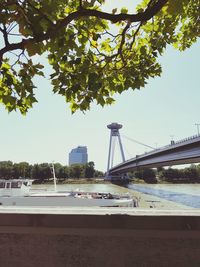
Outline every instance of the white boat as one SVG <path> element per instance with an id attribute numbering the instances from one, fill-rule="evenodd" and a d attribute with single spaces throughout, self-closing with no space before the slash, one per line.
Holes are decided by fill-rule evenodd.
<path id="1" fill-rule="evenodd" d="M 76 191 L 68 192 L 48 191 L 35 192 L 31 190 L 32 181 L 27 179 L 17 179 L 13 180 L 0 180 L 0 205 L 7 206 L 85 206 L 113 207 L 137 207 L 137 202 L 133 198 L 128 195 L 122 195 L 106 193 L 102 193 L 96 192 L 97 193 L 88 192 L 84 192 Z M 56 183 L 55 186 L 56 189 Z"/>

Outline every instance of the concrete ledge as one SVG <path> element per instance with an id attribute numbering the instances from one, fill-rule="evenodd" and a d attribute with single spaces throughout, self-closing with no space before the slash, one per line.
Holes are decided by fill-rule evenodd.
<path id="1" fill-rule="evenodd" d="M 8 207 L 4 206 L 0 206 L 0 214 L 42 214 L 73 215 L 116 215 L 145 216 L 196 216 L 200 216 L 200 209 L 193 209 L 195 208 L 187 209 L 159 209 L 154 209 L 147 208 L 149 209 L 136 208 L 116 207 L 112 208 L 112 207 L 107 208 L 99 207 L 57 207 L 53 206 L 53 207 L 49 206 L 41 207 L 29 207 L 21 206 L 23 207 L 10 206 Z"/>
<path id="2" fill-rule="evenodd" d="M 200 259 L 200 213 L 198 210 L 182 211 L 167 211 L 113 208 L 115 209 L 89 208 L 61 208 L 18 208 L 0 208 L 0 266 L 7 267 L 30 267 L 34 266 L 41 267 L 80 267 L 89 266 L 94 267 L 98 266 L 113 267 L 135 266 L 152 267 L 172 266 L 181 267 L 186 266 L 199 267 Z"/>
<path id="3" fill-rule="evenodd" d="M 163 211 L 145 212 L 142 210 L 137 210 L 133 211 L 129 209 L 128 210 L 116 209 L 109 210 L 109 209 L 100 210 L 96 209 L 84 209 L 80 210 L 64 209 L 55 209 L 47 210 L 46 208 L 42 210 L 37 208 L 23 209 L 20 208 L 16 209 L 8 209 L 0 212 L 0 227 L 7 226 L 42 228 L 59 228 L 94 229 L 121 229 L 144 230 L 174 230 L 178 231 L 184 230 L 188 231 L 195 230 L 200 230 L 200 219 L 199 212 L 191 211 L 188 215 L 188 212 Z"/>

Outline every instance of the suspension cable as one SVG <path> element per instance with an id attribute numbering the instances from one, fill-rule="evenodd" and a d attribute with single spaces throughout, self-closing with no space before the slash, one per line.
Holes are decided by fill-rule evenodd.
<path id="1" fill-rule="evenodd" d="M 130 141 L 131 141 L 144 146 L 152 149 L 156 149 L 155 148 L 150 146 L 138 141 L 128 137 L 124 135 L 120 135 L 123 137 L 129 140 Z"/>
<path id="2" fill-rule="evenodd" d="M 126 153 L 124 154 L 129 157 L 127 158 L 126 156 L 126 160 L 129 159 L 129 158 L 133 158 L 134 156 L 131 154 L 129 152 L 126 146 L 123 144 L 123 147 Z"/>

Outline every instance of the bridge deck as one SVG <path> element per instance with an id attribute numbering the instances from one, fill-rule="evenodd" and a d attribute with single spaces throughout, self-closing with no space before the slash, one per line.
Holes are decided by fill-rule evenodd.
<path id="1" fill-rule="evenodd" d="M 149 167 L 151 168 L 163 166 L 168 166 L 181 164 L 196 163 L 200 162 L 200 136 L 193 136 L 195 137 L 185 139 L 177 142 L 171 145 L 165 146 L 151 151 L 142 155 L 138 155 L 134 158 L 128 160 L 110 169 L 109 172 L 110 175 L 125 173 L 136 168 L 141 167 Z"/>

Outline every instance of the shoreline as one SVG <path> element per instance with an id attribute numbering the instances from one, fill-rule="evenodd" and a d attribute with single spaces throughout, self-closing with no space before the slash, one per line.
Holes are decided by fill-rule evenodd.
<path id="1" fill-rule="evenodd" d="M 119 181 L 115 180 L 111 181 L 112 180 L 106 180 L 103 178 L 82 178 L 72 179 L 68 178 L 70 179 L 57 179 L 57 184 L 112 184 L 121 185 L 129 183 L 132 184 L 138 184 L 147 185 L 152 184 L 150 185 L 169 184 L 175 185 L 180 184 L 200 184 L 200 183 L 196 182 L 195 183 L 193 182 L 188 183 L 184 182 L 185 183 L 180 183 L 174 182 L 176 183 L 168 182 L 163 182 L 151 183 L 147 183 L 142 180 L 130 180 L 127 182 Z M 44 180 L 42 181 L 38 180 L 34 180 L 33 183 L 34 184 L 54 184 L 53 178 L 48 180 Z"/>
<path id="2" fill-rule="evenodd" d="M 164 199 L 161 198 L 156 196 L 142 193 L 134 190 L 132 194 L 138 201 L 139 208 L 150 209 L 148 208 L 157 209 L 182 209 L 194 209 L 194 208 L 172 201 Z"/>
<path id="3" fill-rule="evenodd" d="M 138 204 L 138 209 L 155 209 L 165 210 L 167 209 L 172 210 L 181 209 L 179 210 L 188 209 L 196 209 L 182 204 L 180 204 L 176 202 L 164 199 L 153 195 L 147 194 L 134 190 L 126 188 L 121 187 L 119 188 L 126 193 L 128 189 L 129 194 L 134 197 L 137 200 Z M 117 184 L 116 186 L 118 186 Z"/>

